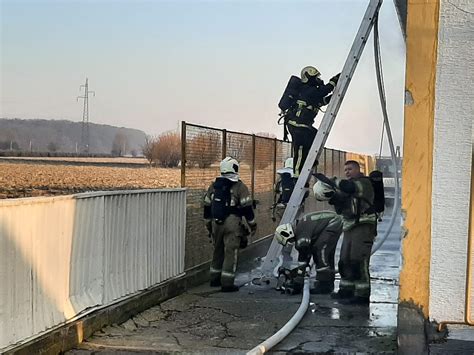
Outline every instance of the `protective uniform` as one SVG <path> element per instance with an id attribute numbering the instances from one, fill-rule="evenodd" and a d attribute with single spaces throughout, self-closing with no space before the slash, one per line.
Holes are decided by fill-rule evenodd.
<path id="1" fill-rule="evenodd" d="M 334 257 L 337 243 L 342 232 L 342 218 L 334 212 L 330 211 L 321 211 L 306 214 L 295 222 L 296 226 L 290 225 L 282 225 L 277 228 L 277 241 L 283 245 L 294 240 L 295 246 L 299 253 L 298 261 L 309 263 L 312 257 L 317 270 L 316 279 L 316 286 L 310 293 L 330 293 L 334 290 L 335 268 Z"/>
<path id="2" fill-rule="evenodd" d="M 292 137 L 294 164 L 293 168 L 295 177 L 298 177 L 316 135 L 317 129 L 313 127 L 314 119 L 321 107 L 328 104 L 332 95 L 329 95 L 334 89 L 339 78 L 339 74 L 335 76 L 326 84 L 319 78 L 320 74 L 316 68 L 312 67 L 304 67 L 301 74 L 301 79 L 295 76 L 291 77 L 279 103 L 279 108 L 282 110 L 285 124 L 285 139 L 287 128 Z"/>
<path id="3" fill-rule="evenodd" d="M 256 230 L 256 225 L 253 207 L 253 202 L 247 186 L 238 177 L 238 164 L 236 160 L 231 158 L 225 158 L 221 164 L 221 175 L 209 187 L 204 197 L 204 218 L 208 229 L 212 237 L 214 249 L 210 270 L 210 286 L 222 286 L 222 292 L 238 291 L 238 287 L 234 285 L 234 281 L 239 248 L 245 248 L 248 242 L 249 226 L 253 236 Z M 227 172 L 225 166 L 229 161 L 235 166 Z M 241 218 L 245 217 L 248 227 Z M 227 194 L 221 192 L 226 189 Z"/>
<path id="4" fill-rule="evenodd" d="M 357 178 L 335 181 L 338 188 L 335 193 L 329 201 L 330 204 L 334 205 L 336 212 L 342 216 L 344 236 L 340 254 L 339 267 L 339 272 L 341 276 L 341 280 L 339 290 L 335 297 L 338 298 L 349 298 L 348 303 L 357 303 L 368 304 L 370 296 L 370 279 L 369 266 L 372 246 L 376 235 L 376 229 L 377 219 L 376 215 L 371 208 L 374 198 L 374 191 L 370 179 L 361 174 Z"/>
<path id="5" fill-rule="evenodd" d="M 284 211 L 293 191 L 295 184 L 295 180 L 293 177 L 293 158 L 287 158 L 285 161 L 284 167 L 277 169 L 276 174 L 276 178 L 274 188 L 273 202 L 272 209 L 272 218 L 275 222 L 276 219 L 281 217 Z"/>

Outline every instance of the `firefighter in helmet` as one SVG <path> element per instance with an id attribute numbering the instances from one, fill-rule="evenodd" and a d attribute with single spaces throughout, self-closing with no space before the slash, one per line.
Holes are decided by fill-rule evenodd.
<path id="1" fill-rule="evenodd" d="M 239 178 L 239 164 L 237 160 L 231 157 L 227 157 L 220 162 L 221 175 L 210 185 L 204 197 L 204 217 L 206 225 L 212 239 L 214 247 L 213 256 L 210 268 L 210 287 L 221 287 L 221 292 L 231 292 L 238 291 L 238 287 L 234 283 L 239 248 L 245 248 L 248 243 L 247 235 L 255 235 L 257 226 L 254 214 L 252 198 L 246 185 Z"/>
<path id="2" fill-rule="evenodd" d="M 340 303 L 369 305 L 370 301 L 370 279 L 369 266 L 372 246 L 377 232 L 377 217 L 374 204 L 375 196 L 374 188 L 370 178 L 362 175 L 358 162 L 350 160 L 345 163 L 344 170 L 347 179 L 337 179 L 331 180 L 321 174 L 317 174 L 318 184 L 324 185 L 327 190 L 333 190 L 334 192 L 329 200 L 330 204 L 334 206 L 337 213 L 342 216 L 344 234 L 339 263 L 339 271 L 341 278 L 338 292 L 333 294 L 334 298 L 341 299 Z"/>
<path id="3" fill-rule="evenodd" d="M 284 211 L 293 191 L 295 184 L 295 180 L 293 176 L 293 158 L 290 157 L 286 159 L 284 163 L 284 167 L 277 169 L 276 174 L 276 178 L 274 186 L 273 200 L 272 211 L 272 220 L 275 221 L 281 218 Z"/>
<path id="4" fill-rule="evenodd" d="M 340 74 L 334 75 L 326 85 L 320 77 L 320 73 L 315 67 L 307 66 L 301 70 L 301 78 L 292 75 L 283 94 L 278 105 L 282 112 L 281 115 L 284 120 L 284 140 L 287 140 L 287 129 L 292 137 L 294 162 L 293 166 L 295 178 L 299 176 L 302 168 L 317 132 L 317 129 L 313 125 L 315 117 L 322 106 L 327 105 L 332 97 L 331 93 L 334 89 L 338 81 Z"/>
<path id="5" fill-rule="evenodd" d="M 333 211 L 321 211 L 306 214 L 301 218 L 292 223 L 283 224 L 277 227 L 276 232 L 276 239 L 281 245 L 285 246 L 289 243 L 295 243 L 295 248 L 299 252 L 298 261 L 309 263 L 312 257 L 313 261 L 316 266 L 316 281 L 315 286 L 310 292 L 314 294 L 329 294 L 334 290 L 335 270 L 335 251 L 340 236 L 342 232 L 342 218 Z M 329 200 L 330 196 L 333 192 L 326 189 L 321 190 L 321 186 L 315 184 L 314 190 L 317 200 Z M 326 192 L 329 196 L 324 196 Z"/>

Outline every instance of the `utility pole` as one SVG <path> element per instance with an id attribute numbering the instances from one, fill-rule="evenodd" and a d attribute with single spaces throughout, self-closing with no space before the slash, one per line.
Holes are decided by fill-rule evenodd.
<path id="1" fill-rule="evenodd" d="M 88 104 L 89 93 L 92 93 L 95 97 L 95 91 L 89 91 L 88 86 L 88 78 L 86 78 L 85 85 L 80 85 L 80 90 L 84 87 L 84 96 L 78 96 L 76 100 L 82 99 L 84 100 L 83 111 L 82 127 L 81 134 L 81 150 L 85 153 L 89 153 L 89 143 L 90 145 L 89 136 L 89 102 Z"/>

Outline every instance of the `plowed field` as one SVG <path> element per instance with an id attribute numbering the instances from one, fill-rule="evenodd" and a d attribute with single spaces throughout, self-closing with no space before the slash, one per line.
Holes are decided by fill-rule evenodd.
<path id="1" fill-rule="evenodd" d="M 0 198 L 12 198 L 69 194 L 88 191 L 135 189 L 152 188 L 168 188 L 180 186 L 180 169 L 118 167 L 57 165 L 52 165 L 37 163 L 8 163 L 0 162 Z"/>

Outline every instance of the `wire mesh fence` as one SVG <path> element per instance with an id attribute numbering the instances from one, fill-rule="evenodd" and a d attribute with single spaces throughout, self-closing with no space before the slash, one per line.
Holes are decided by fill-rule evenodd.
<path id="1" fill-rule="evenodd" d="M 253 198 L 257 201 L 256 216 L 258 227 L 257 235 L 261 238 L 273 232 L 276 226 L 271 217 L 271 209 L 273 202 L 273 189 L 277 170 L 291 154 L 291 143 L 271 138 L 207 127 L 183 122 L 182 127 L 182 146 L 181 185 L 188 188 L 187 199 L 186 267 L 188 268 L 211 259 L 212 248 L 209 247 L 209 241 L 207 232 L 202 221 L 202 199 L 209 185 L 220 175 L 219 164 L 224 157 L 230 156 L 238 160 L 240 164 L 239 172 L 241 180 L 246 184 Z M 257 237 L 250 240 L 250 242 L 254 241 Z"/>
<path id="2" fill-rule="evenodd" d="M 186 269 L 207 261 L 212 257 L 212 248 L 202 218 L 203 214 L 202 199 L 210 184 L 220 175 L 219 166 L 221 160 L 226 156 L 230 156 L 238 160 L 240 164 L 239 172 L 241 180 L 246 184 L 253 198 L 257 201 L 256 216 L 258 227 L 258 232 L 256 238 L 251 238 L 250 242 L 273 233 L 279 222 L 272 220 L 272 208 L 274 201 L 274 187 L 277 169 L 283 167 L 286 159 L 292 156 L 291 143 L 272 138 L 214 128 L 182 122 L 182 135 L 181 186 L 187 188 Z M 330 177 L 335 176 L 342 177 L 347 153 L 342 151 L 325 148 L 320 157 L 317 170 Z M 325 204 L 316 202 L 314 198 L 307 198 L 307 210 L 320 210 L 330 207 Z M 353 154 L 358 160 L 365 159 L 365 156 Z M 310 187 L 314 184 L 311 180 Z"/>

